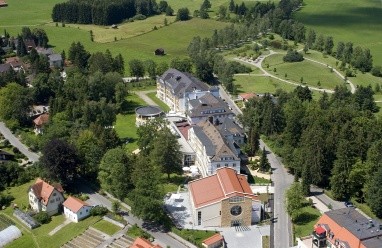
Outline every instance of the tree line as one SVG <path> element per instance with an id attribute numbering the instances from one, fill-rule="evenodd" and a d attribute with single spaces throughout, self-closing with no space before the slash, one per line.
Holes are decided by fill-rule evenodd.
<path id="1" fill-rule="evenodd" d="M 382 217 L 381 200 L 382 192 L 379 185 L 380 181 L 379 175 L 382 171 L 382 161 L 380 153 L 382 146 L 382 121 L 373 115 L 379 110 L 374 101 L 372 87 L 359 86 L 353 95 L 345 86 L 336 87 L 335 92 L 330 96 L 325 92 L 319 100 L 312 100 L 312 94 L 308 88 L 299 86 L 291 93 L 277 91 L 277 102 L 269 94 L 262 98 L 250 100 L 246 106 L 240 119 L 247 130 L 264 135 L 274 143 L 277 153 L 281 155 L 285 164 L 294 175 L 296 180 L 301 179 L 302 189 L 305 195 L 309 195 L 311 183 L 330 190 L 336 200 L 346 200 L 354 197 L 360 202 L 366 202 L 377 216 Z"/>
<path id="2" fill-rule="evenodd" d="M 91 1 L 69 0 L 71 1 L 56 4 L 53 8 L 52 13 L 52 18 L 54 22 L 90 24 L 103 25 L 109 25 L 119 23 L 126 19 L 132 18 L 137 15 L 150 16 L 164 12 L 168 15 L 172 15 L 173 11 L 166 1 L 161 1 L 159 5 L 157 4 L 155 0 L 117 0 L 107 1 L 103 0 Z"/>

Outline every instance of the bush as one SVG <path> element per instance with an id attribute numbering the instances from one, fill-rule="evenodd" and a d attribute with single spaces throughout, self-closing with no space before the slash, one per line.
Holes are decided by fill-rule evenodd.
<path id="1" fill-rule="evenodd" d="M 296 50 L 288 50 L 287 54 L 283 57 L 283 61 L 286 62 L 299 62 L 304 60 L 303 56 L 300 52 L 299 54 Z"/>
<path id="2" fill-rule="evenodd" d="M 41 224 L 46 224 L 50 222 L 51 221 L 51 217 L 45 212 L 40 212 L 33 216 L 34 219 Z"/>
<path id="3" fill-rule="evenodd" d="M 376 66 L 372 68 L 371 73 L 372 75 L 378 77 L 382 77 L 382 67 L 380 66 Z"/>
<path id="4" fill-rule="evenodd" d="M 90 214 L 93 216 L 103 216 L 107 214 L 108 213 L 108 209 L 106 207 L 100 206 L 96 206 L 94 207 L 90 210 Z"/>
<path id="5" fill-rule="evenodd" d="M 14 154 L 19 154 L 20 152 L 18 148 L 17 147 L 13 147 L 12 150 Z"/>
<path id="6" fill-rule="evenodd" d="M 14 199 L 15 198 L 11 195 L 8 195 L 0 194 L 0 207 L 5 206 L 9 206 L 10 204 Z"/>
<path id="7" fill-rule="evenodd" d="M 138 14 L 133 17 L 131 18 L 134 20 L 145 20 L 147 17 L 146 16 L 141 14 Z"/>
<path id="8" fill-rule="evenodd" d="M 283 45 L 280 41 L 275 40 L 271 40 L 273 41 L 269 42 L 269 45 L 274 48 L 276 49 L 280 49 L 284 46 Z"/>
<path id="9" fill-rule="evenodd" d="M 178 10 L 176 18 L 176 21 L 185 21 L 190 19 L 189 13 L 190 13 L 188 8 L 182 8 L 178 9 Z"/>

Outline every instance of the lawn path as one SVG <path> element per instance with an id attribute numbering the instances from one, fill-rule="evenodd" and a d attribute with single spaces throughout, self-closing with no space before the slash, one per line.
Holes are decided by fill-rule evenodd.
<path id="1" fill-rule="evenodd" d="M 156 92 L 156 90 L 150 90 L 146 91 L 136 91 L 135 93 L 143 100 L 149 105 L 153 106 L 157 106 L 159 105 L 155 103 L 151 98 L 146 95 L 149 93 Z"/>

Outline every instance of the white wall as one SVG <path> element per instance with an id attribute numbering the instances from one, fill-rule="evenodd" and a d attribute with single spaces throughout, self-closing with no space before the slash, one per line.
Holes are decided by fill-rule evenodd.
<path id="1" fill-rule="evenodd" d="M 201 221 L 201 226 L 206 227 L 220 227 L 221 223 L 221 212 L 220 214 L 221 208 L 221 202 L 217 202 L 217 203 L 212 204 L 201 208 L 195 209 L 194 218 L 194 222 L 196 226 L 198 223 L 198 211 L 201 211 L 201 217 L 202 223 Z"/>
<path id="2" fill-rule="evenodd" d="M 60 206 L 61 206 L 64 201 L 63 195 L 55 189 L 54 189 L 50 197 L 45 211 L 50 215 L 56 214 L 58 211 Z"/>
<path id="3" fill-rule="evenodd" d="M 65 217 L 74 222 L 77 222 L 89 216 L 90 215 L 90 211 L 92 207 L 90 206 L 84 206 L 76 213 L 72 212 L 69 208 L 64 207 L 64 213 Z"/>

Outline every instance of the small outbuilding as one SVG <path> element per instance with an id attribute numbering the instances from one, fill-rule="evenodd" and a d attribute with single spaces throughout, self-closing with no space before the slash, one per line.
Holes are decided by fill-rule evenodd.
<path id="1" fill-rule="evenodd" d="M 20 230 L 14 225 L 12 225 L 8 227 L 1 231 L 0 232 L 0 247 L 4 247 L 11 242 L 16 239 L 17 239 L 22 236 L 22 234 Z"/>
<path id="2" fill-rule="evenodd" d="M 77 198 L 70 196 L 63 204 L 64 209 L 64 213 L 65 215 L 70 221 L 77 222 L 89 216 L 92 206 L 91 206 L 85 202 Z"/>
<path id="3" fill-rule="evenodd" d="M 159 48 L 155 50 L 154 53 L 155 55 L 160 56 L 166 55 L 165 54 L 165 52 L 163 48 Z"/>
<path id="4" fill-rule="evenodd" d="M 203 247 L 210 248 L 218 248 L 223 247 L 224 241 L 224 240 L 223 236 L 218 233 L 204 240 L 203 241 L 202 243 Z"/>

